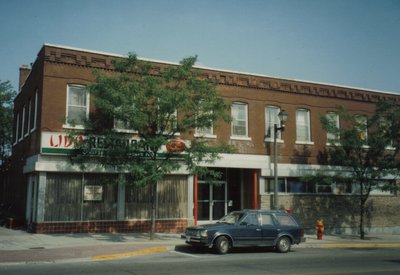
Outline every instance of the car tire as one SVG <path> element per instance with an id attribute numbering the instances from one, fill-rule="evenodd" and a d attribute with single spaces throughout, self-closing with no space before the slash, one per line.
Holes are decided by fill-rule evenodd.
<path id="1" fill-rule="evenodd" d="M 229 250 L 230 245 L 229 241 L 226 237 L 222 236 L 217 238 L 215 243 L 216 245 L 215 247 L 218 253 L 221 254 L 226 254 Z"/>
<path id="2" fill-rule="evenodd" d="M 281 237 L 278 241 L 276 245 L 276 248 L 278 252 L 282 253 L 286 253 L 290 251 L 291 245 L 291 240 L 287 237 Z"/>

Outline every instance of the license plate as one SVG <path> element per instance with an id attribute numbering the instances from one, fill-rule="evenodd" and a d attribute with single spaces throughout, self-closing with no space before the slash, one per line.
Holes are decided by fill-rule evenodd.
<path id="1" fill-rule="evenodd" d="M 186 236 L 186 241 L 189 242 L 190 242 L 190 239 L 192 239 L 188 236 Z"/>

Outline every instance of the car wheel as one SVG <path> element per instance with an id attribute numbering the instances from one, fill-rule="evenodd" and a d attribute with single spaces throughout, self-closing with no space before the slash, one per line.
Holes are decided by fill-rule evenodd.
<path id="1" fill-rule="evenodd" d="M 291 242 L 289 238 L 287 237 L 281 237 L 278 241 L 276 247 L 278 252 L 282 253 L 286 253 L 290 251 L 291 246 Z"/>
<path id="2" fill-rule="evenodd" d="M 216 249 L 219 254 L 226 254 L 228 252 L 229 248 L 229 241 L 226 237 L 222 236 L 220 237 L 218 237 L 216 241 Z"/>

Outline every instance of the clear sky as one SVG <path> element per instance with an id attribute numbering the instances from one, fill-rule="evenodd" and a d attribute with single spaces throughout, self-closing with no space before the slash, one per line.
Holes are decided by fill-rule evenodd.
<path id="1" fill-rule="evenodd" d="M 220 69 L 302 80 L 400 93 L 400 0 L 0 0 L 0 81 L 10 80 L 17 90 L 19 66 L 33 62 L 42 45 L 48 43 L 120 54 L 137 53 L 140 57 L 175 62 L 192 55 L 198 55 L 198 65 Z"/>

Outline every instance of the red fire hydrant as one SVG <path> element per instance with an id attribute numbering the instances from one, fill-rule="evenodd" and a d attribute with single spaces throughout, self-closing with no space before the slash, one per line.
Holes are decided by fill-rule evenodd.
<path id="1" fill-rule="evenodd" d="M 322 240 L 322 238 L 324 230 L 324 224 L 322 219 L 318 219 L 320 220 L 317 220 L 316 226 L 317 232 L 317 238 L 318 240 Z"/>

